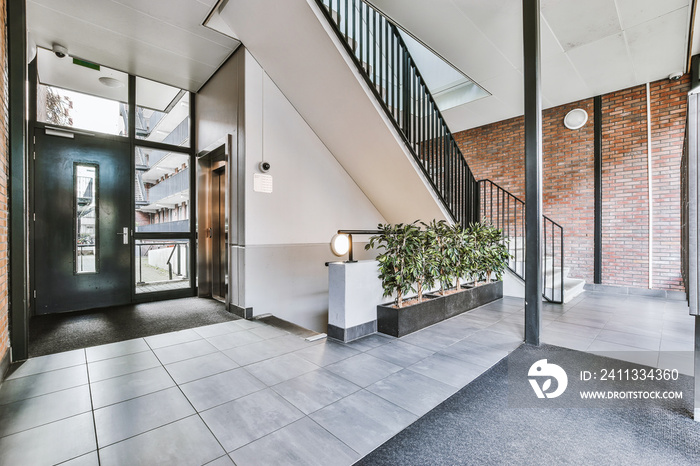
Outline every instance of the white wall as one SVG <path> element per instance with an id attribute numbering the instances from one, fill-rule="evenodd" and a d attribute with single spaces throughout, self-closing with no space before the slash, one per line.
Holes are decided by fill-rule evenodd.
<path id="1" fill-rule="evenodd" d="M 338 229 L 372 229 L 386 221 L 251 55 L 246 51 L 245 72 L 245 129 L 246 133 L 245 220 L 245 307 L 252 307 L 254 315 L 268 313 L 317 331 L 326 332 L 328 301 L 328 272 L 324 262 L 338 259 L 330 252 L 329 241 Z M 253 178 L 262 159 L 272 165 L 269 173 L 273 178 L 272 194 L 253 192 Z M 358 246 L 356 250 L 358 258 L 370 256 Z M 328 118 L 341 118 L 338 114 Z"/>

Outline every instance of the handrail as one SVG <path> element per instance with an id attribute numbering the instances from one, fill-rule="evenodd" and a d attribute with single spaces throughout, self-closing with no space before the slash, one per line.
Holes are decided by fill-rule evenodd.
<path id="1" fill-rule="evenodd" d="M 503 231 L 504 238 L 509 240 L 507 245 L 511 258 L 508 264 L 509 269 L 520 278 L 524 280 L 525 270 L 525 202 L 491 180 L 483 179 L 478 182 L 480 193 L 480 217 L 482 221 L 487 220 L 495 226 Z M 543 215 L 543 296 L 548 302 L 559 303 L 564 302 L 564 230 L 562 226 L 548 217 Z M 557 275 L 554 265 L 558 260 L 559 264 L 559 292 L 557 296 L 555 284 Z"/>
<path id="2" fill-rule="evenodd" d="M 373 93 L 401 136 L 434 192 L 455 221 L 466 225 L 478 219 L 478 185 L 463 155 L 400 34 L 398 28 L 378 11 L 363 0 L 316 0 L 318 4 Z"/>

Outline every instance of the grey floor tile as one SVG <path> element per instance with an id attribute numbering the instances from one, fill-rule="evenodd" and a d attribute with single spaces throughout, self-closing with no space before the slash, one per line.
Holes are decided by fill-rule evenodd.
<path id="1" fill-rule="evenodd" d="M 439 353 L 448 356 L 459 359 L 466 362 L 486 368 L 489 368 L 502 359 L 507 356 L 508 352 L 500 349 L 486 346 L 467 340 L 458 342 Z"/>
<path id="2" fill-rule="evenodd" d="M 402 341 L 434 352 L 439 351 L 464 338 L 469 335 L 447 335 L 430 327 L 425 329 L 415 332 L 401 338 L 400 341 Z"/>
<path id="3" fill-rule="evenodd" d="M 686 351 L 690 352 L 694 351 L 694 343 L 693 339 L 689 339 L 685 341 L 679 341 L 670 339 L 666 339 L 662 338 L 660 346 L 660 351 L 672 351 L 670 352 Z"/>
<path id="4" fill-rule="evenodd" d="M 252 320 L 240 319 L 235 321 L 235 325 L 237 325 L 245 329 L 251 329 L 260 327 L 266 325 L 262 323 L 254 320 Z"/>
<path id="5" fill-rule="evenodd" d="M 0 464 L 7 465 L 48 465 L 61 463 L 97 450 L 92 413 L 86 413 L 5 437 L 0 438 Z"/>
<path id="6" fill-rule="evenodd" d="M 606 317 L 593 316 L 580 314 L 571 314 L 567 313 L 560 317 L 557 321 L 590 327 L 597 328 L 599 329 L 604 327 L 610 319 Z"/>
<path id="7" fill-rule="evenodd" d="M 228 455 L 219 458 L 211 462 L 206 464 L 205 466 L 236 466 L 233 461 Z"/>
<path id="8" fill-rule="evenodd" d="M 486 368 L 454 358 L 440 354 L 435 354 L 407 368 L 413 371 L 457 388 L 461 388 L 473 380 L 487 370 Z"/>
<path id="9" fill-rule="evenodd" d="M 201 413 L 202 418 L 228 453 L 281 428 L 301 418 L 305 415 L 279 395 L 268 388 L 224 404 Z"/>
<path id="10" fill-rule="evenodd" d="M 608 321 L 604 327 L 604 329 L 628 333 L 651 337 L 660 337 L 662 334 L 662 326 L 655 323 L 647 324 L 645 325 L 634 321 L 628 322 L 612 321 Z"/>
<path id="11" fill-rule="evenodd" d="M 275 391 L 299 409 L 305 414 L 309 414 L 333 403 L 359 390 L 360 387 L 324 369 L 320 369 L 300 376 L 277 385 L 273 387 Z"/>
<path id="12" fill-rule="evenodd" d="M 597 335 L 596 340 L 605 341 L 652 351 L 658 351 L 660 347 L 661 337 L 650 337 L 604 329 Z"/>
<path id="13" fill-rule="evenodd" d="M 202 337 L 206 338 L 243 331 L 245 329 L 236 323 L 236 321 L 227 322 L 221 323 L 200 327 L 193 329 L 196 332 Z"/>
<path id="14" fill-rule="evenodd" d="M 587 326 L 558 321 L 555 321 L 548 326 L 548 329 L 562 333 L 570 334 L 570 335 L 583 338 L 595 338 L 600 333 L 601 329 Z"/>
<path id="15" fill-rule="evenodd" d="M 97 451 L 94 451 L 62 463 L 60 463 L 60 466 L 99 466 L 99 460 Z"/>
<path id="16" fill-rule="evenodd" d="M 213 353 L 218 351 L 217 348 L 205 340 L 195 340 L 190 342 L 169 346 L 157 349 L 154 352 L 162 364 L 165 365 L 204 355 Z"/>
<path id="17" fill-rule="evenodd" d="M 362 390 L 310 415 L 311 418 L 361 455 L 365 455 L 416 420 L 417 416 L 378 396 L 364 390 Z"/>
<path id="18" fill-rule="evenodd" d="M 189 329 L 180 331 L 146 337 L 145 339 L 151 349 L 155 349 L 164 347 L 196 340 L 202 338 L 198 333 L 193 330 Z"/>
<path id="19" fill-rule="evenodd" d="M 286 335 L 290 334 L 288 332 L 272 326 L 266 325 L 262 326 L 250 329 L 250 332 L 254 334 L 259 336 L 264 339 L 268 339 Z"/>
<path id="20" fill-rule="evenodd" d="M 86 348 L 87 362 L 94 362 L 102 360 L 150 350 L 150 348 L 143 338 L 138 338 L 109 344 Z"/>
<path id="21" fill-rule="evenodd" d="M 100 454 L 101 464 L 106 466 L 111 465 L 117 466 L 139 464 L 149 465 L 204 464 L 220 457 L 225 453 L 217 441 L 199 417 L 195 415 L 101 449 Z"/>
<path id="22" fill-rule="evenodd" d="M 224 351 L 225 354 L 242 366 L 258 362 L 314 345 L 297 336 L 289 335 L 258 342 L 243 346 L 237 347 Z"/>
<path id="23" fill-rule="evenodd" d="M 358 354 L 360 354 L 360 351 L 332 341 L 325 341 L 325 342 L 296 351 L 295 354 L 319 366 L 325 366 L 331 364 Z"/>
<path id="24" fill-rule="evenodd" d="M 563 333 L 552 331 L 548 328 L 545 328 L 541 335 L 541 341 L 544 343 L 585 352 L 594 340 L 593 338 L 587 338 L 574 336 L 567 333 Z"/>
<path id="25" fill-rule="evenodd" d="M 167 370 L 173 378 L 177 384 L 182 384 L 237 368 L 238 364 L 233 361 L 222 353 L 218 352 L 177 362 L 166 366 Z"/>
<path id="26" fill-rule="evenodd" d="M 673 351 L 663 351 L 659 353 L 659 357 L 657 367 L 664 369 L 676 370 L 681 374 L 687 375 L 692 377 L 694 374 L 694 353 L 690 351 L 677 352 Z"/>
<path id="27" fill-rule="evenodd" d="M 587 352 L 603 356 L 652 367 L 656 367 L 658 362 L 659 355 L 659 351 L 649 351 L 637 348 L 599 340 L 595 340 L 589 347 Z"/>
<path id="28" fill-rule="evenodd" d="M 195 414 L 195 410 L 177 386 L 161 391 L 95 410 L 94 415 L 99 447 L 103 447 Z"/>
<path id="29" fill-rule="evenodd" d="M 172 387 L 175 385 L 172 379 L 165 369 L 160 367 L 108 379 L 90 384 L 94 408 L 95 409 Z"/>
<path id="30" fill-rule="evenodd" d="M 221 351 L 262 341 L 263 338 L 245 329 L 241 329 L 240 331 L 233 333 L 229 333 L 206 338 L 211 344 Z"/>
<path id="31" fill-rule="evenodd" d="M 28 359 L 18 365 L 13 365 L 11 372 L 6 378 L 7 380 L 22 377 L 78 365 L 83 364 L 86 362 L 84 349 L 65 352 Z"/>
<path id="32" fill-rule="evenodd" d="M 487 328 L 467 337 L 466 340 L 481 344 L 487 346 L 496 348 L 510 352 L 522 344 L 523 338 L 512 335 L 491 331 Z"/>
<path id="33" fill-rule="evenodd" d="M 502 320 L 486 328 L 490 331 L 501 333 L 514 337 L 517 339 L 522 340 L 524 339 L 524 322 L 511 322 Z"/>
<path id="34" fill-rule="evenodd" d="M 382 345 L 389 343 L 396 338 L 377 333 L 344 344 L 348 347 L 359 351 L 364 352 Z"/>
<path id="35" fill-rule="evenodd" d="M 110 378 L 162 366 L 152 351 L 146 351 L 99 361 L 88 364 L 88 370 L 91 382 L 96 382 Z"/>
<path id="36" fill-rule="evenodd" d="M 0 405 L 0 437 L 5 436 L 87 412 L 91 411 L 90 394 L 88 385 L 84 385 L 68 389 L 3 405 Z"/>
<path id="37" fill-rule="evenodd" d="M 85 365 L 79 365 L 70 367 L 19 378 L 7 380 L 0 385 L 0 405 L 5 404 L 70 388 L 86 384 L 88 383 L 87 371 Z"/>
<path id="38" fill-rule="evenodd" d="M 254 377 L 243 368 L 239 368 L 229 371 L 201 379 L 185 384 L 180 387 L 197 411 L 202 411 L 233 400 L 265 388 L 264 384 Z"/>
<path id="39" fill-rule="evenodd" d="M 456 388 L 409 370 L 405 369 L 367 387 L 367 390 L 387 400 L 418 416 L 422 416 L 456 392 Z"/>
<path id="40" fill-rule="evenodd" d="M 318 369 L 320 367 L 294 354 L 287 354 L 249 365 L 246 368 L 249 372 L 268 386 L 275 385 L 298 376 Z"/>
<path id="41" fill-rule="evenodd" d="M 361 387 L 365 387 L 382 379 L 395 372 L 401 371 L 401 366 L 396 365 L 382 359 L 377 358 L 368 354 L 360 354 L 327 366 L 326 369 L 343 378 Z"/>
<path id="42" fill-rule="evenodd" d="M 298 421 L 241 448 L 231 453 L 231 457 L 238 466 L 278 465 L 293 466 L 350 466 L 360 458 L 358 454 L 309 418 L 303 418 Z"/>
<path id="43" fill-rule="evenodd" d="M 434 351 L 410 344 L 400 340 L 396 340 L 386 345 L 383 345 L 367 352 L 368 354 L 392 363 L 402 367 L 406 367 L 434 354 Z"/>

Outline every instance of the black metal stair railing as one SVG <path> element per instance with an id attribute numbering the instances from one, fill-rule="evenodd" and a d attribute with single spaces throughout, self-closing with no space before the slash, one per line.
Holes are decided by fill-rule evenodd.
<path id="1" fill-rule="evenodd" d="M 396 26 L 363 0 L 316 0 L 370 87 L 397 129 L 437 195 L 454 220 L 464 225 L 478 220 L 478 185 L 414 61 Z"/>
<path id="2" fill-rule="evenodd" d="M 525 248 L 525 202 L 489 179 L 479 180 L 480 220 L 489 222 L 496 227 L 502 230 L 504 239 L 508 241 L 508 248 L 511 258 L 508 265 L 510 270 L 520 278 L 524 280 Z M 543 296 L 547 301 L 555 303 L 562 303 L 564 299 L 564 232 L 563 227 L 546 216 L 543 216 L 543 262 L 542 266 L 543 280 Z"/>

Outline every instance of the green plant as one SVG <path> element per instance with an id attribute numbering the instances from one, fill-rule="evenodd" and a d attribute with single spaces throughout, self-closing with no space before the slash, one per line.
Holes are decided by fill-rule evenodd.
<path id="1" fill-rule="evenodd" d="M 452 286 L 454 278 L 458 275 L 458 269 L 460 260 L 461 246 L 460 241 L 456 238 L 460 235 L 455 234 L 455 229 L 444 220 L 439 221 L 433 220 L 428 224 L 424 224 L 429 240 L 428 250 L 430 255 L 435 262 L 434 271 L 434 279 L 439 281 L 440 285 L 440 294 L 445 295 L 445 289 Z"/>
<path id="2" fill-rule="evenodd" d="M 369 243 L 364 247 L 368 249 L 376 247 L 384 250 L 376 256 L 379 264 L 379 277 L 381 281 L 385 298 L 395 293 L 396 297 L 395 304 L 400 309 L 403 305 L 404 296 L 413 290 L 413 286 L 423 275 L 423 241 L 420 229 L 415 223 L 410 224 L 378 225 L 379 234 L 371 237 Z"/>
<path id="3" fill-rule="evenodd" d="M 503 237 L 502 231 L 489 223 L 481 223 L 472 225 L 472 233 L 478 248 L 478 275 L 483 276 L 487 284 L 491 282 L 491 276 L 495 274 L 497 280 L 501 280 L 503 272 L 507 266 L 507 262 L 510 257 L 507 244 L 507 239 Z"/>

